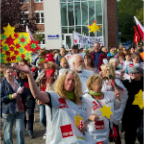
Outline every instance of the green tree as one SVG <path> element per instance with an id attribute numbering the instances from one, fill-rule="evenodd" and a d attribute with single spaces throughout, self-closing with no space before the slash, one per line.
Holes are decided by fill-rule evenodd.
<path id="1" fill-rule="evenodd" d="M 43 35 L 38 31 L 34 33 L 33 36 L 35 41 L 39 41 L 39 44 L 43 39 Z"/>
<path id="2" fill-rule="evenodd" d="M 143 19 L 144 13 L 143 14 L 144 10 L 143 12 L 144 8 L 143 6 L 141 9 L 137 10 L 136 15 L 137 19 L 139 20 L 142 25 L 144 25 L 144 23 Z"/>
<path id="3" fill-rule="evenodd" d="M 119 32 L 123 33 L 121 35 L 121 41 L 123 42 L 131 40 L 133 40 L 134 32 L 134 26 L 135 24 L 134 17 L 137 13 L 137 11 L 141 9 L 143 7 L 143 3 L 142 0 L 122 0 L 118 2 L 118 20 Z"/>

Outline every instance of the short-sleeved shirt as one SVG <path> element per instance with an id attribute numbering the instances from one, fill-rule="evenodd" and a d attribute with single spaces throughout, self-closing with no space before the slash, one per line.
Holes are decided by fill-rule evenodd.
<path id="1" fill-rule="evenodd" d="M 80 144 L 95 144 L 95 142 L 87 133 L 83 134 L 78 130 L 80 120 L 82 120 L 83 123 L 89 118 L 90 114 L 90 108 L 84 98 L 81 99 L 82 104 L 75 104 L 73 101 L 69 100 L 65 100 L 57 94 L 55 92 L 49 91 L 48 92 L 49 96 L 51 100 L 50 101 L 47 105 L 46 103 L 46 117 L 48 125 L 47 126 L 47 134 L 46 143 L 49 144 L 54 144 L 52 143 L 59 144 L 69 143 Z"/>

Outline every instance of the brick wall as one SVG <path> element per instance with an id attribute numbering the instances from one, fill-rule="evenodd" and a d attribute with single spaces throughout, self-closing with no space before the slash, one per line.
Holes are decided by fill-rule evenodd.
<path id="1" fill-rule="evenodd" d="M 118 1 L 114 0 L 107 0 L 107 9 L 108 23 L 108 45 L 109 47 L 113 45 L 113 46 L 117 46 L 117 11 L 116 2 Z"/>
<path id="2" fill-rule="evenodd" d="M 33 17 L 35 15 L 34 11 L 38 10 L 36 11 L 40 10 L 43 10 L 43 2 L 38 3 L 34 3 L 34 0 L 32 0 L 32 12 L 31 14 L 30 4 L 30 0 L 29 0 L 27 4 L 26 2 L 23 6 L 24 7 L 28 10 L 26 11 L 29 11 L 29 16 L 30 18 L 32 13 Z M 37 26 L 40 32 L 44 32 L 44 24 L 37 24 Z"/>

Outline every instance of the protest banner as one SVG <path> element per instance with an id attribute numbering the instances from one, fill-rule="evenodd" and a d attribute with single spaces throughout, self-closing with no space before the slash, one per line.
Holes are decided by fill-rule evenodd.
<path id="1" fill-rule="evenodd" d="M 74 41 L 75 44 L 80 44 L 93 46 L 95 42 L 97 42 L 101 45 L 99 46 L 103 46 L 103 36 L 95 37 L 93 37 L 85 36 L 81 34 L 74 31 L 73 33 Z"/>

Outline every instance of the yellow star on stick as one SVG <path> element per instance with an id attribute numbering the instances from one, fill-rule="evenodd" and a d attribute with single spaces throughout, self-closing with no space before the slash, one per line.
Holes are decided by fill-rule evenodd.
<path id="1" fill-rule="evenodd" d="M 132 104 L 133 105 L 138 105 L 140 109 L 143 109 L 144 105 L 143 96 L 142 92 L 143 94 L 142 90 L 138 90 L 140 91 L 135 95 L 135 99 Z"/>
<path id="2" fill-rule="evenodd" d="M 80 117 L 79 114 L 79 112 L 76 116 L 75 118 L 74 116 L 75 122 L 75 124 L 78 128 L 79 126 L 80 121 L 84 118 L 82 117 Z"/>
<path id="3" fill-rule="evenodd" d="M 106 116 L 109 120 L 110 119 L 110 115 L 112 115 L 113 114 L 111 110 L 111 106 L 107 107 L 108 106 L 104 105 L 103 108 L 100 109 L 100 110 L 102 113 L 102 117 Z"/>
<path id="4" fill-rule="evenodd" d="M 7 26 L 8 27 L 4 27 L 3 26 L 4 32 L 5 30 L 4 35 L 6 35 L 6 37 L 9 37 L 11 34 L 13 38 L 13 36 L 15 32 L 14 33 L 15 27 L 11 27 L 9 23 Z"/>
<path id="5" fill-rule="evenodd" d="M 91 24 L 88 26 L 87 26 L 90 30 L 89 29 L 89 33 L 92 32 L 95 34 L 96 31 L 102 32 L 99 30 L 102 26 L 100 26 L 96 25 L 96 21 L 94 21 L 92 26 Z"/>

